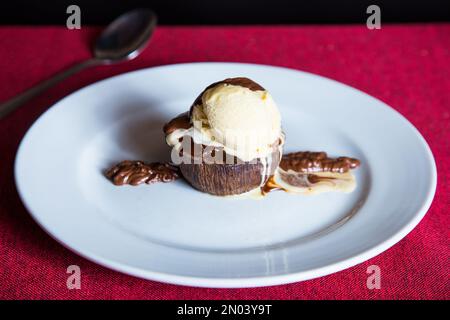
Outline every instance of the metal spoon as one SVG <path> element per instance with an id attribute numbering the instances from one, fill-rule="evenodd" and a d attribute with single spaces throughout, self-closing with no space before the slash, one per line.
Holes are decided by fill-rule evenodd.
<path id="1" fill-rule="evenodd" d="M 93 49 L 94 57 L 90 59 L 77 64 L 68 69 L 57 74 L 51 78 L 42 82 L 0 105 L 0 119 L 4 117 L 40 93 L 70 76 L 88 67 L 99 65 L 111 64 L 133 59 L 141 53 L 150 39 L 155 28 L 157 19 L 155 14 L 151 11 L 146 9 L 136 9 L 120 16 L 116 19 L 104 30 L 96 41 Z"/>

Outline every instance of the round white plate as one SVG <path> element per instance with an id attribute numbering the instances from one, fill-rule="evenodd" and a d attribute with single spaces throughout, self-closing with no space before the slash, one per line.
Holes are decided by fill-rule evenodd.
<path id="1" fill-rule="evenodd" d="M 436 168 L 430 149 L 418 131 L 402 116 L 380 101 L 346 85 L 308 73 L 268 66 L 230 63 L 193 63 L 150 68 L 114 77 L 83 88 L 60 101 L 39 118 L 23 139 L 16 158 L 15 175 L 20 196 L 35 220 L 55 239 L 80 255 L 109 268 L 143 278 L 178 284 L 211 287 L 247 287 L 280 284 L 304 280 L 329 274 L 362 262 L 382 252 L 400 240 L 417 225 L 431 204 L 436 186 Z M 345 155 L 359 158 L 363 164 L 356 171 L 358 186 L 352 194 L 332 193 L 308 197 L 276 192 L 261 200 L 230 200 L 198 192 L 182 181 L 165 184 L 115 187 L 103 175 L 104 169 L 123 159 L 169 160 L 169 152 L 162 131 L 163 124 L 179 113 L 186 111 L 199 92 L 211 82 L 234 76 L 245 76 L 253 79 L 269 90 L 279 106 L 287 139 L 286 152 L 304 150 L 323 150 L 334 156 Z"/>

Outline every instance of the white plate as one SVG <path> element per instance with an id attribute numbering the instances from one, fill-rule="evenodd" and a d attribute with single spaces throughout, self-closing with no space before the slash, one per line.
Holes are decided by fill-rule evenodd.
<path id="1" fill-rule="evenodd" d="M 89 86 L 61 100 L 37 120 L 23 139 L 16 158 L 15 175 L 20 196 L 35 220 L 59 242 L 81 255 L 106 267 L 143 278 L 178 284 L 212 287 L 244 287 L 272 285 L 304 280 L 332 273 L 362 262 L 382 252 L 400 240 L 417 225 L 430 206 L 436 188 L 436 168 L 430 149 L 418 131 L 398 113 L 380 101 L 350 87 L 322 77 L 288 69 L 257 65 L 228 63 L 192 63 L 151 68 L 114 77 Z M 138 187 L 115 187 L 101 174 L 109 165 L 124 159 L 169 160 L 169 150 L 164 141 L 162 125 L 174 116 L 186 110 L 201 90 L 212 82 L 233 76 L 246 76 L 252 78 L 270 91 L 279 106 L 287 139 L 286 151 L 311 150 L 324 150 L 333 155 L 344 155 L 360 158 L 362 165 L 356 172 L 358 187 L 352 194 L 334 193 L 312 196 L 300 196 L 276 192 L 261 200 L 229 200 L 204 194 L 195 190 L 182 181 Z"/>

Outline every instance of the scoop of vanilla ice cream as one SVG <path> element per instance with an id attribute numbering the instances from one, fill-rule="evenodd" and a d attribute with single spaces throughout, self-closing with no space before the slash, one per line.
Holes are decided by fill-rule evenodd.
<path id="1" fill-rule="evenodd" d="M 281 136 L 281 117 L 278 109 L 270 94 L 266 91 L 262 90 L 255 91 L 245 87 L 237 85 L 225 84 L 221 83 L 205 91 L 202 96 L 202 106 L 196 106 L 194 109 L 194 118 L 202 118 L 203 128 L 203 133 L 208 135 L 209 139 L 224 146 L 235 155 L 245 161 L 265 156 L 269 153 L 273 151 L 273 145 Z"/>

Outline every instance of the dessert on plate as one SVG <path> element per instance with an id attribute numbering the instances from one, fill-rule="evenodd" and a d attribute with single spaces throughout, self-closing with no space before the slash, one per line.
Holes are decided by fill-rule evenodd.
<path id="1" fill-rule="evenodd" d="M 281 127 L 281 117 L 278 109 L 270 94 L 258 84 L 248 78 L 232 78 L 211 84 L 197 97 L 188 112 L 180 115 L 165 125 L 164 130 L 168 145 L 172 147 L 172 161 L 178 165 L 183 176 L 191 185 L 201 191 L 219 196 L 241 194 L 263 186 L 274 172 L 280 162 L 284 140 L 284 136 Z"/>
<path id="2" fill-rule="evenodd" d="M 171 164 L 155 163 L 147 164 L 141 161 L 124 161 L 108 170 L 105 175 L 117 185 L 127 184 L 136 185 L 141 183 L 168 182 L 174 180 L 181 176 L 196 189 L 216 196 L 263 196 L 273 190 L 283 190 L 290 193 L 311 194 L 332 191 L 352 192 L 356 186 L 356 180 L 351 171 L 360 165 L 359 160 L 347 157 L 331 158 L 324 152 L 301 151 L 283 155 L 285 136 L 282 130 L 280 112 L 270 93 L 257 83 L 247 78 L 240 77 L 226 79 L 212 84 L 205 88 L 194 101 L 188 110 L 169 121 L 163 128 L 167 143 L 171 148 Z"/>

